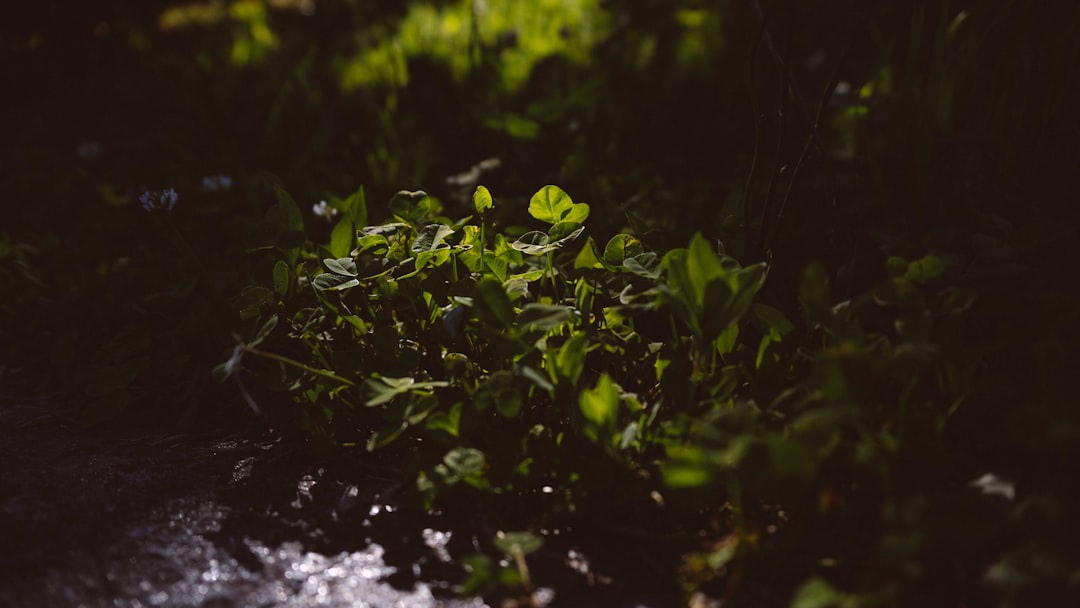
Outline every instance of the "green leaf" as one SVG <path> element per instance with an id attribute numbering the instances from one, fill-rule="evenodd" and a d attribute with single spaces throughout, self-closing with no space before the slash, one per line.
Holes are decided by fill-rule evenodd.
<path id="1" fill-rule="evenodd" d="M 549 229 L 548 234 L 550 240 L 550 244 L 561 246 L 574 239 L 582 233 L 584 228 L 581 223 L 572 221 L 562 221 L 555 224 Z"/>
<path id="2" fill-rule="evenodd" d="M 737 345 L 737 341 L 739 333 L 739 324 L 733 323 L 723 330 L 715 340 L 715 344 L 718 354 L 725 355 L 732 352 Z"/>
<path id="3" fill-rule="evenodd" d="M 819 262 L 813 262 L 804 270 L 800 285 L 800 301 L 813 322 L 819 317 L 828 314 L 831 308 L 829 290 L 829 278 L 826 272 L 824 265 Z"/>
<path id="4" fill-rule="evenodd" d="M 273 215 L 274 220 L 278 222 L 280 227 L 288 231 L 296 231 L 303 232 L 304 228 L 303 216 L 300 209 L 290 194 L 277 184 L 274 188 L 277 202 L 276 211 Z"/>
<path id="5" fill-rule="evenodd" d="M 263 342 L 272 332 L 278 322 L 278 315 L 273 315 L 262 325 L 252 340 L 247 345 L 253 347 Z"/>
<path id="6" fill-rule="evenodd" d="M 603 254 L 604 261 L 613 266 L 618 266 L 623 265 L 625 260 L 644 253 L 643 247 L 639 240 L 631 235 L 627 234 L 617 234 L 608 241 Z"/>
<path id="7" fill-rule="evenodd" d="M 727 274 L 719 256 L 715 252 L 712 246 L 700 233 L 696 233 L 692 238 L 687 251 L 686 264 L 687 274 L 697 304 L 707 310 L 711 310 L 706 304 L 706 291 L 710 284 L 717 285 Z M 723 300 L 725 296 L 718 294 L 714 286 L 713 300 Z M 729 286 L 724 285 L 725 289 L 720 292 L 730 294 L 731 290 Z"/>
<path id="8" fill-rule="evenodd" d="M 541 269 L 536 269 L 510 275 L 509 279 L 519 279 L 530 282 L 540 279 L 546 273 L 546 269 L 540 268 Z"/>
<path id="9" fill-rule="evenodd" d="M 564 325 L 573 317 L 573 309 L 567 306 L 530 303 L 523 307 L 517 317 L 518 326 L 522 329 L 548 331 Z"/>
<path id="10" fill-rule="evenodd" d="M 491 277 L 484 277 L 475 286 L 473 292 L 473 304 L 479 316 L 483 321 L 501 328 L 508 328 L 512 325 L 514 316 L 513 307 L 508 296 L 504 290 L 501 282 Z"/>
<path id="11" fill-rule="evenodd" d="M 356 192 L 351 195 L 344 201 L 342 205 L 346 215 L 350 219 L 354 225 L 359 226 L 367 224 L 368 220 L 368 215 L 364 187 L 361 185 Z"/>
<path id="12" fill-rule="evenodd" d="M 335 259 L 326 258 L 322 261 L 331 272 L 341 275 L 354 277 L 358 275 L 358 271 L 354 259 L 347 257 Z"/>
<path id="13" fill-rule="evenodd" d="M 579 394 L 579 408 L 586 423 L 584 431 L 587 436 L 595 441 L 606 441 L 606 435 L 614 429 L 620 403 L 620 391 L 608 374 L 604 372 L 593 389 L 586 389 Z"/>
<path id="14" fill-rule="evenodd" d="M 444 456 L 443 462 L 450 471 L 462 478 L 475 474 L 482 473 L 486 465 L 486 457 L 484 453 L 478 449 L 465 447 L 459 447 L 453 449 Z"/>
<path id="15" fill-rule="evenodd" d="M 518 415 L 523 406 L 523 397 L 515 382 L 516 378 L 511 371 L 502 370 L 493 373 L 482 382 L 474 395 L 474 402 L 478 410 L 485 411 L 494 407 L 502 417 L 513 418 Z"/>
<path id="16" fill-rule="evenodd" d="M 454 437 L 458 437 L 460 432 L 460 421 L 463 407 L 462 403 L 458 402 L 452 406 L 448 412 L 438 411 L 432 413 L 425 422 L 425 428 L 432 431 L 443 431 Z"/>
<path id="17" fill-rule="evenodd" d="M 946 266 L 945 262 L 941 257 L 931 254 L 910 263 L 906 269 L 905 278 L 916 283 L 925 283 L 941 276 L 946 270 Z"/>
<path id="18" fill-rule="evenodd" d="M 494 546 L 499 550 L 508 555 L 512 556 L 527 555 L 538 551 L 543 545 L 543 538 L 528 532 L 499 532 L 493 541 Z"/>
<path id="19" fill-rule="evenodd" d="M 487 188 L 479 184 L 476 189 L 473 196 L 473 202 L 476 212 L 482 214 L 487 209 L 493 207 L 493 200 L 491 195 Z"/>
<path id="20" fill-rule="evenodd" d="M 539 220 L 551 224 L 555 224 L 562 221 L 572 221 L 581 223 L 589 216 L 589 209 L 588 205 L 574 203 L 568 194 L 557 186 L 549 185 L 540 189 L 530 200 L 529 211 L 530 215 Z"/>
<path id="21" fill-rule="evenodd" d="M 786 316 L 778 310 L 770 306 L 756 303 L 752 306 L 753 315 L 765 330 L 776 332 L 779 336 L 783 336 L 793 330 L 794 326 Z"/>
<path id="22" fill-rule="evenodd" d="M 524 234 L 515 241 L 511 246 L 516 250 L 528 255 L 542 255 L 550 251 L 557 249 L 559 247 L 549 244 L 550 238 L 546 233 L 539 231 L 531 231 Z"/>
<path id="23" fill-rule="evenodd" d="M 405 393 L 414 392 L 423 394 L 434 388 L 449 386 L 447 381 L 430 381 L 418 382 L 412 377 L 379 377 L 369 379 L 364 383 L 374 395 L 364 404 L 369 407 L 385 404 L 397 396 Z"/>
<path id="24" fill-rule="evenodd" d="M 596 245 L 592 237 L 588 237 L 586 242 L 574 260 L 574 270 L 598 268 L 604 268 L 596 252 Z"/>
<path id="25" fill-rule="evenodd" d="M 399 423 L 376 431 L 370 436 L 366 445 L 367 451 L 371 452 L 384 447 L 388 445 L 398 438 L 409 426 L 405 420 Z"/>
<path id="26" fill-rule="evenodd" d="M 484 251 L 482 259 L 483 267 L 490 271 L 501 281 L 506 281 L 509 262 L 502 256 L 498 255 L 491 251 Z"/>
<path id="27" fill-rule="evenodd" d="M 557 352 L 555 359 L 555 374 L 553 378 L 557 381 L 561 379 L 569 382 L 570 386 L 576 386 L 582 372 L 589 342 L 588 337 L 583 333 L 579 332 L 570 337 Z"/>
<path id="28" fill-rule="evenodd" d="M 674 445 L 669 447 L 667 457 L 662 466 L 662 471 L 665 483 L 671 488 L 695 488 L 707 486 L 712 484 L 714 474 L 718 468 L 714 463 L 710 453 L 700 446 L 688 446 Z"/>
<path id="29" fill-rule="evenodd" d="M 449 248 L 433 251 L 424 251 L 417 254 L 415 261 L 414 268 L 418 271 L 429 265 L 435 266 L 439 266 L 449 261 L 451 254 Z"/>
<path id="30" fill-rule="evenodd" d="M 791 604 L 791 608 L 856 608 L 860 603 L 857 598 L 841 593 L 824 580 L 819 578 L 810 578 L 796 592 Z"/>
<path id="31" fill-rule="evenodd" d="M 337 222 L 331 234 L 329 247 L 328 248 L 331 254 L 338 258 L 343 258 L 349 255 L 356 243 L 356 233 L 354 224 L 350 218 L 346 217 Z"/>
<path id="32" fill-rule="evenodd" d="M 282 298 L 287 297 L 291 284 L 291 280 L 289 266 L 286 262 L 280 260 L 275 263 L 273 270 L 273 281 L 275 290 Z"/>
<path id="33" fill-rule="evenodd" d="M 533 231 L 525 233 L 512 244 L 512 248 L 527 255 L 542 255 L 560 248 L 577 238 L 584 231 L 584 227 L 575 222 L 561 222 L 554 225 L 551 230 L 551 235 L 538 231 Z"/>
<path id="34" fill-rule="evenodd" d="M 260 286 L 250 286 L 244 288 L 241 293 L 238 304 L 241 320 L 247 320 L 259 316 L 263 311 L 276 305 L 276 298 L 273 291 Z"/>
<path id="35" fill-rule="evenodd" d="M 429 214 L 432 207 L 432 201 L 424 191 L 409 191 L 401 190 L 393 196 L 389 205 L 391 213 L 400 220 L 411 225 L 416 225 Z"/>
<path id="36" fill-rule="evenodd" d="M 443 224 L 428 224 L 421 229 L 412 243 L 411 247 L 411 251 L 415 253 L 426 252 L 432 252 L 441 249 L 445 249 L 449 248 L 449 244 L 445 243 L 445 238 L 454 233 L 453 229 Z"/>
<path id="37" fill-rule="evenodd" d="M 590 216 L 590 205 L 583 203 L 574 203 L 571 207 L 562 217 L 560 221 L 569 222 L 583 223 Z"/>
<path id="38" fill-rule="evenodd" d="M 549 379 L 535 369 L 529 366 L 521 366 L 515 369 L 515 373 L 521 377 L 528 380 L 537 387 L 549 393 L 554 392 L 555 388 Z"/>
<path id="39" fill-rule="evenodd" d="M 657 254 L 653 252 L 644 252 L 623 260 L 623 267 L 630 272 L 635 275 L 654 280 L 660 277 L 661 269 L 661 260 Z"/>

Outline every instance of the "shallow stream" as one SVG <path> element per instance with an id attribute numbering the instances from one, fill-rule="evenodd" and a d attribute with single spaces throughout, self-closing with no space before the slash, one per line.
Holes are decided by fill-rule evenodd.
<path id="1" fill-rule="evenodd" d="M 305 542 L 277 538 L 302 537 L 319 533 L 244 535 L 243 508 L 237 506 L 237 489 L 268 444 L 233 438 L 190 440 L 101 438 L 64 425 L 36 406 L 0 404 L 0 607 L 141 607 L 156 606 L 215 608 L 240 607 L 482 607 L 482 599 L 456 600 L 450 590 L 396 576 L 402 567 L 387 564 L 384 547 L 373 541 L 362 550 L 314 551 Z M 426 550 L 419 560 L 442 559 L 450 534 L 427 528 L 422 535 Z M 296 502 L 302 502 L 317 482 L 311 475 L 297 477 Z M 368 525 L 390 509 L 368 506 Z M 363 499 L 359 488 L 346 487 L 342 498 Z M 267 514 L 288 527 L 290 519 Z"/>

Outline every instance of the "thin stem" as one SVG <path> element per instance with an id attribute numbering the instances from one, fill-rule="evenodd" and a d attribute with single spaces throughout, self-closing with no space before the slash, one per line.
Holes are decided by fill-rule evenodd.
<path id="1" fill-rule="evenodd" d="M 355 387 L 356 383 L 350 380 L 337 375 L 329 371 L 316 368 L 287 357 L 245 345 L 241 345 L 244 351 L 251 354 L 280 362 L 326 378 L 331 379 L 351 387 Z"/>
<path id="2" fill-rule="evenodd" d="M 748 75 L 751 105 L 754 118 L 754 141 L 753 154 L 744 192 L 742 204 L 743 218 L 743 227 L 746 232 L 745 254 L 749 255 L 754 249 L 754 235 L 750 229 L 751 221 L 751 197 L 753 182 L 760 153 L 763 117 L 759 108 L 756 87 L 756 56 L 764 38 L 769 20 L 767 16 L 762 19 L 755 42 L 751 50 L 748 65 Z"/>
<path id="3" fill-rule="evenodd" d="M 790 91 L 790 79 L 791 29 L 790 22 L 787 29 L 788 37 L 785 47 L 784 57 L 781 61 L 781 88 L 780 103 L 778 111 L 779 117 L 774 169 L 766 191 L 761 219 L 760 244 L 756 257 L 763 257 L 766 245 L 765 239 L 769 232 L 770 212 L 774 189 L 780 175 L 783 171 L 782 156 L 787 114 L 786 110 Z"/>
<path id="4" fill-rule="evenodd" d="M 793 189 L 800 169 L 817 135 L 828 101 L 834 92 L 839 80 L 840 70 L 846 58 L 846 55 L 835 67 L 831 78 L 822 95 L 814 121 L 811 127 L 811 132 L 794 167 L 789 183 L 776 216 L 776 221 L 773 227 L 772 234 L 763 234 L 764 246 L 766 250 L 772 245 L 772 239 L 779 231 L 786 210 L 790 195 Z"/>

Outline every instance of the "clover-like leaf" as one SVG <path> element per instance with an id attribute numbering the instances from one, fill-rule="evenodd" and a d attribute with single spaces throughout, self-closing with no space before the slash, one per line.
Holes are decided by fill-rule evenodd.
<path id="1" fill-rule="evenodd" d="M 539 220 L 550 224 L 554 224 L 564 221 L 569 221 L 581 223 L 588 217 L 590 209 L 587 204 L 575 204 L 567 193 L 556 186 L 549 185 L 540 189 L 530 200 L 529 211 L 530 215 Z"/>
<path id="2" fill-rule="evenodd" d="M 461 477 L 465 477 L 482 472 L 486 465 L 486 455 L 481 451 L 475 448 L 459 447 L 453 449 L 444 456 L 443 462 L 449 470 Z"/>
<path id="3" fill-rule="evenodd" d="M 408 191 L 402 190 L 394 195 L 389 205 L 391 213 L 402 221 L 415 225 L 431 211 L 432 201 L 424 191 Z"/>

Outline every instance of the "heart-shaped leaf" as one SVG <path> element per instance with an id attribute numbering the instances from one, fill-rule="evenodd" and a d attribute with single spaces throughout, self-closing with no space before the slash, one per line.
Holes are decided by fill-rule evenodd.
<path id="1" fill-rule="evenodd" d="M 590 208 L 585 204 L 575 204 L 567 193 L 556 186 L 549 185 L 540 189 L 530 200 L 529 213 L 535 218 L 546 223 L 553 224 L 564 221 L 569 221 L 581 223 L 588 217 Z"/>
<path id="2" fill-rule="evenodd" d="M 430 213 L 432 206 L 432 201 L 424 191 L 408 191 L 402 190 L 394 195 L 389 206 L 391 213 L 399 219 L 412 225 L 416 224 Z"/>

